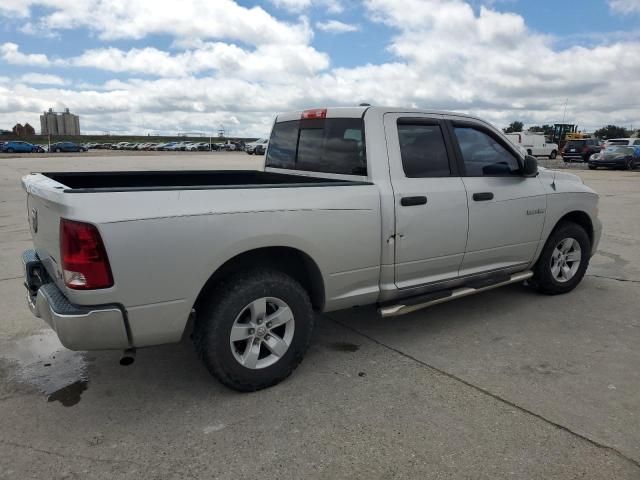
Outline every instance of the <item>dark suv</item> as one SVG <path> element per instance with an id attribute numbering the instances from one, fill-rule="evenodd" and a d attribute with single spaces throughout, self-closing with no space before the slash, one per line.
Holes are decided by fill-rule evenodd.
<path id="1" fill-rule="evenodd" d="M 587 139 L 568 140 L 563 148 L 562 153 L 563 160 L 566 162 L 575 161 L 587 162 L 592 154 L 601 152 L 602 146 L 598 139 L 591 138 Z"/>

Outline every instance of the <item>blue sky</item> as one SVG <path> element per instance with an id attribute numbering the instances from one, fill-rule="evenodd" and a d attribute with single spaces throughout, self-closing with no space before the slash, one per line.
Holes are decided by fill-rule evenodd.
<path id="1" fill-rule="evenodd" d="M 569 99 L 569 115 L 586 128 L 595 128 L 604 123 L 639 124 L 637 104 L 617 92 L 640 82 L 640 64 L 627 52 L 640 51 L 640 0 L 551 1 L 499 0 L 367 0 L 357 1 L 335 0 L 185 0 L 181 3 L 133 0 L 122 10 L 115 0 L 3 0 L 0 4 L 0 125 L 3 129 L 24 118 L 35 119 L 40 109 L 70 107 L 82 115 L 84 131 L 104 129 L 137 133 L 210 128 L 217 122 L 233 125 L 238 133 L 263 134 L 277 111 L 322 104 L 343 105 L 361 101 L 423 107 L 434 106 L 477 113 L 500 125 L 516 118 L 531 124 L 557 120 L 563 99 Z"/>

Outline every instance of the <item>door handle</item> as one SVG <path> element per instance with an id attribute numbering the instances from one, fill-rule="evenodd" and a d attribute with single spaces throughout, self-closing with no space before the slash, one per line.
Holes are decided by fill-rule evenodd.
<path id="1" fill-rule="evenodd" d="M 427 197 L 425 196 L 413 196 L 411 197 L 405 197 L 401 198 L 401 202 L 400 202 L 402 206 L 412 206 L 423 205 L 427 203 Z"/>
<path id="2" fill-rule="evenodd" d="M 476 201 L 486 201 L 491 200 L 494 198 L 494 194 L 491 192 L 484 192 L 480 193 L 474 193 L 473 196 L 473 200 Z"/>

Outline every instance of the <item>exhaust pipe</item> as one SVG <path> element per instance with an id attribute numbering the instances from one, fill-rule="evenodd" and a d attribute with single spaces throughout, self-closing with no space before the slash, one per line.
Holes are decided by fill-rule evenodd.
<path id="1" fill-rule="evenodd" d="M 123 355 L 120 360 L 119 362 L 121 366 L 127 366 L 131 365 L 135 362 L 136 356 L 136 349 L 134 348 L 130 348 L 123 351 Z"/>

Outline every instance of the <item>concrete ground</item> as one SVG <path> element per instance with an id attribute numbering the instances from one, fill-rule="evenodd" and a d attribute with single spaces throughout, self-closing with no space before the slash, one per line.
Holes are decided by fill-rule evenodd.
<path id="1" fill-rule="evenodd" d="M 279 478 L 472 478 L 476 479 L 539 478 L 640 479 L 640 257 L 640 172 L 588 171 L 576 166 L 571 168 L 600 193 L 604 238 L 581 286 L 568 296 L 543 297 L 521 286 L 503 288 L 394 319 L 382 320 L 369 308 L 322 316 L 305 361 L 287 381 L 273 388 L 252 394 L 238 394 L 223 387 L 211 378 L 197 360 L 189 342 L 138 351 L 137 363 L 129 367 L 118 366 L 119 352 L 68 352 L 40 320 L 33 318 L 26 307 L 19 254 L 30 245 L 24 196 L 19 184 L 20 176 L 31 171 L 132 169 L 257 168 L 263 158 L 231 153 L 189 153 L 141 156 L 108 154 L 102 157 L 89 154 L 49 158 L 0 158 L 0 339 L 0 479 L 50 478 L 54 479 Z"/>

